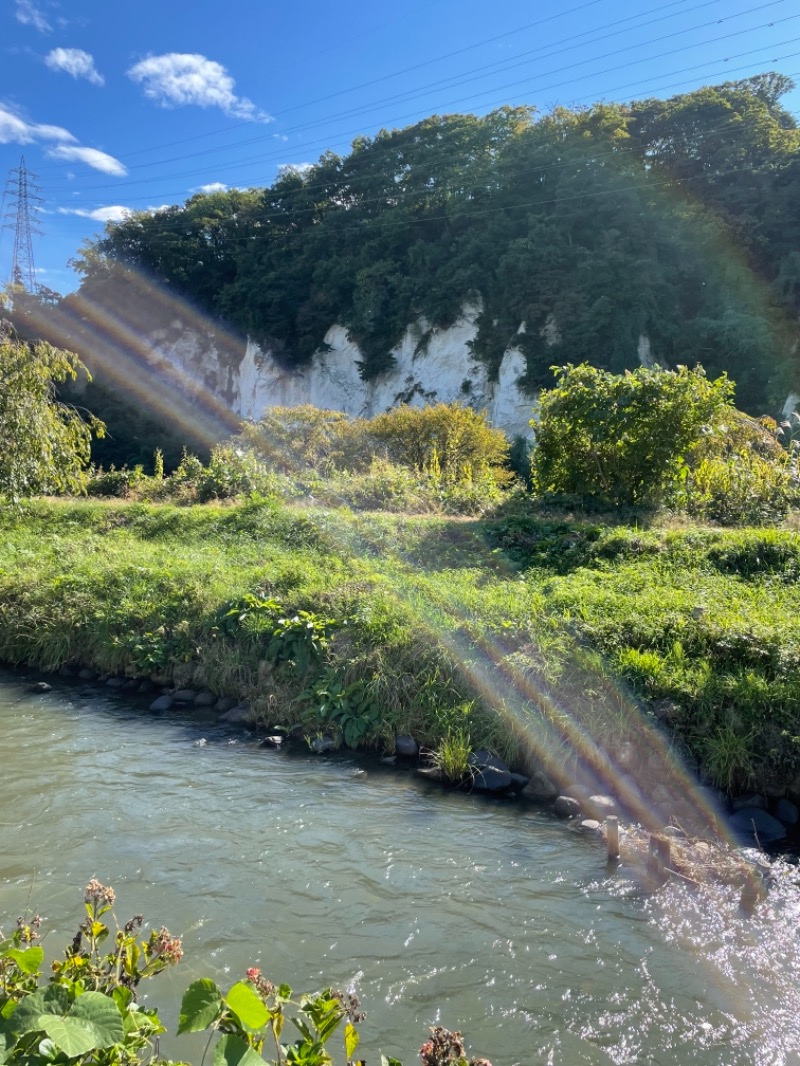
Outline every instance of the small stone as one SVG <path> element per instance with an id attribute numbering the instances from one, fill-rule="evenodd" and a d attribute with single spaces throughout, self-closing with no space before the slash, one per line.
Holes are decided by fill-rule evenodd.
<path id="1" fill-rule="evenodd" d="M 532 777 L 527 786 L 523 789 L 522 794 L 523 798 L 539 802 L 546 802 L 555 799 L 559 793 L 558 787 L 542 772 L 538 771 Z"/>
<path id="2" fill-rule="evenodd" d="M 98 676 L 96 672 L 92 670 L 87 668 L 82 668 L 78 674 L 78 678 L 85 681 L 92 681 L 96 680 Z"/>
<path id="3" fill-rule="evenodd" d="M 195 701 L 197 694 L 194 689 L 178 689 L 172 694 L 175 702 L 183 704 L 192 703 Z"/>
<path id="4" fill-rule="evenodd" d="M 200 707 L 213 707 L 217 701 L 217 698 L 214 693 L 206 690 L 198 693 L 194 699 L 194 705 Z"/>
<path id="5" fill-rule="evenodd" d="M 148 678 L 144 678 L 139 684 L 137 690 L 138 694 L 145 695 L 152 693 L 156 687 L 152 681 Z"/>
<path id="6" fill-rule="evenodd" d="M 390 756 L 383 757 L 379 760 L 383 765 L 395 766 L 397 761 L 397 756 L 392 755 Z"/>
<path id="7" fill-rule="evenodd" d="M 612 797 L 600 794 L 595 794 L 590 796 L 586 804 L 587 812 L 594 818 L 601 820 L 610 815 L 619 816 L 620 811 L 617 803 Z"/>
<path id="8" fill-rule="evenodd" d="M 52 686 L 46 682 L 42 681 L 31 685 L 30 691 L 34 693 L 46 693 L 52 691 Z"/>
<path id="9" fill-rule="evenodd" d="M 242 724 L 248 722 L 251 716 L 251 708 L 246 704 L 237 704 L 220 716 L 220 721 L 232 724 Z"/>
<path id="10" fill-rule="evenodd" d="M 404 758 L 416 758 L 419 753 L 419 747 L 418 743 L 414 737 L 409 735 L 401 735 L 396 738 L 395 749 L 397 755 Z"/>
<path id="11" fill-rule="evenodd" d="M 511 772 L 507 769 L 498 768 L 493 766 L 486 766 L 473 772 L 471 786 L 474 790 L 492 792 L 505 791 L 510 787 L 512 778 Z"/>
<path id="12" fill-rule="evenodd" d="M 594 819 L 583 819 L 580 823 L 578 828 L 584 832 L 591 833 L 595 833 L 599 831 L 601 827 L 601 823 Z"/>
<path id="13" fill-rule="evenodd" d="M 106 679 L 106 686 L 113 689 L 122 689 L 125 685 L 125 679 L 121 677 L 114 676 Z"/>
<path id="14" fill-rule="evenodd" d="M 471 753 L 468 758 L 468 765 L 479 769 L 490 768 L 503 771 L 510 772 L 508 766 L 497 756 L 486 750 L 480 749 Z"/>
<path id="15" fill-rule="evenodd" d="M 138 679 L 131 678 L 126 680 L 123 686 L 123 691 L 134 692 L 138 692 L 140 683 Z"/>
<path id="16" fill-rule="evenodd" d="M 511 780 L 507 790 L 514 794 L 520 794 L 528 785 L 530 780 L 527 776 L 517 773 L 511 772 L 510 776 Z"/>
<path id="17" fill-rule="evenodd" d="M 800 811 L 796 804 L 787 799 L 783 798 L 778 801 L 775 810 L 775 816 L 781 823 L 787 826 L 793 826 L 797 824 L 800 819 Z"/>
<path id="18" fill-rule="evenodd" d="M 66 664 L 64 664 L 59 668 L 58 673 L 60 677 L 67 678 L 73 678 L 76 676 L 73 668 Z"/>
<path id="19" fill-rule="evenodd" d="M 444 782 L 446 778 L 443 772 L 437 767 L 422 767 L 417 769 L 417 774 L 430 781 L 437 782 Z"/>
<path id="20" fill-rule="evenodd" d="M 230 710 L 237 705 L 237 700 L 228 696 L 223 696 L 218 699 L 214 705 L 214 710 L 222 714 Z"/>
<path id="21" fill-rule="evenodd" d="M 581 813 L 581 807 L 577 800 L 564 795 L 561 795 L 556 798 L 554 805 L 555 812 L 559 817 L 566 818 L 571 818 L 577 816 Z"/>
<path id="22" fill-rule="evenodd" d="M 351 777 L 357 779 L 366 779 L 368 776 L 368 772 L 363 769 L 354 769 L 351 773 Z"/>
<path id="23" fill-rule="evenodd" d="M 283 741 L 283 737 L 278 735 L 273 735 L 263 738 L 259 745 L 262 747 L 276 749 L 281 747 Z"/>
<path id="24" fill-rule="evenodd" d="M 167 694 L 163 694 L 151 703 L 149 707 L 150 711 L 155 713 L 169 710 L 173 705 L 173 700 L 171 695 Z"/>
<path id="25" fill-rule="evenodd" d="M 745 808 L 755 808 L 767 810 L 767 802 L 765 797 L 761 795 L 753 793 L 747 793 L 740 796 L 734 797 L 731 802 L 731 806 L 734 813 Z"/>
<path id="26" fill-rule="evenodd" d="M 624 741 L 620 746 L 618 756 L 618 763 L 622 768 L 629 769 L 635 765 L 638 760 L 636 750 L 633 744 L 628 741 Z"/>
<path id="27" fill-rule="evenodd" d="M 319 736 L 313 738 L 310 743 L 310 749 L 317 754 L 336 750 L 338 746 L 335 740 L 329 736 Z"/>

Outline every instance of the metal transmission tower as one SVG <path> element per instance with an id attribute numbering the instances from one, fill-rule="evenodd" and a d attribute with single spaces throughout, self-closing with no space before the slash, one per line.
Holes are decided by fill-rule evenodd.
<path id="1" fill-rule="evenodd" d="M 6 190 L 8 205 L 3 228 L 11 230 L 14 235 L 11 275 L 11 283 L 33 293 L 38 290 L 34 262 L 32 236 L 41 234 L 36 215 L 43 200 L 39 193 L 36 177 L 27 170 L 23 155 L 19 166 L 10 170 Z"/>

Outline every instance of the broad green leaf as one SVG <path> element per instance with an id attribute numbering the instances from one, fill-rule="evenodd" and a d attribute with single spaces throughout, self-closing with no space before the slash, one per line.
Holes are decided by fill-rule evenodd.
<path id="1" fill-rule="evenodd" d="M 245 982 L 236 982 L 229 991 L 225 998 L 226 1004 L 237 1016 L 243 1025 L 251 1030 L 255 1030 L 264 1026 L 269 1019 L 270 1015 L 268 1010 L 253 988 Z"/>
<path id="2" fill-rule="evenodd" d="M 346 1056 L 348 1060 L 352 1059 L 354 1053 L 359 1043 L 359 1035 L 352 1023 L 348 1022 L 345 1029 L 345 1044 Z"/>
<path id="3" fill-rule="evenodd" d="M 398 1060 L 392 1057 L 381 1055 L 381 1066 L 402 1066 L 402 1063 Z"/>
<path id="4" fill-rule="evenodd" d="M 31 947 L 25 950 L 12 949 L 7 953 L 9 958 L 11 958 L 24 973 L 32 975 L 37 973 L 41 965 L 44 958 L 44 950 L 40 947 Z"/>
<path id="5" fill-rule="evenodd" d="M 71 1005 L 71 998 L 66 988 L 56 985 L 51 985 L 23 998 L 16 1006 L 16 1008 L 9 1016 L 6 1029 L 18 1037 L 31 1032 L 37 1032 L 42 1030 L 40 1019 L 43 1014 L 52 1014 L 67 1015 Z"/>
<path id="6" fill-rule="evenodd" d="M 52 1014 L 43 1014 L 39 1016 L 40 1026 L 62 1052 L 70 1058 L 85 1055 L 97 1048 L 93 1027 L 82 1019 Z"/>
<path id="7" fill-rule="evenodd" d="M 223 1000 L 219 989 L 215 982 L 207 978 L 201 978 L 191 984 L 184 994 L 181 1007 L 178 1030 L 178 1034 L 201 1031 L 212 1025 L 217 1018 L 223 1006 Z"/>
<path id="8" fill-rule="evenodd" d="M 221 1037 L 216 1046 L 214 1053 L 213 1066 L 265 1066 L 263 1058 L 249 1046 L 245 1040 L 235 1035 L 227 1034 Z"/>
<path id="9" fill-rule="evenodd" d="M 124 1039 L 123 1019 L 118 1007 L 113 998 L 102 993 L 90 991 L 82 994 L 76 999 L 68 1017 L 78 1019 L 90 1025 L 95 1035 L 95 1047 L 102 1049 L 110 1047 Z"/>

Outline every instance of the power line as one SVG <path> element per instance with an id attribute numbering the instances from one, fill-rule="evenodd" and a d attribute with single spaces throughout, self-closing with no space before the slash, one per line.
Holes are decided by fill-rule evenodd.
<path id="1" fill-rule="evenodd" d="M 327 115 L 325 118 L 304 123 L 281 130 L 282 135 L 314 128 L 327 122 L 334 121 L 338 119 L 368 113 L 394 101 L 398 102 L 409 98 L 416 99 L 431 94 L 427 92 L 416 89 L 388 96 L 359 107 Z M 160 166 L 168 163 L 211 154 L 251 144 L 260 143 L 272 139 L 274 134 L 270 133 L 221 145 L 191 153 L 183 153 L 179 155 L 148 163 L 134 164 L 129 169 L 133 170 Z M 664 35 L 648 40 L 644 44 L 653 44 L 663 40 L 709 26 L 717 25 L 748 14 L 784 3 L 787 0 L 767 0 L 767 2 L 759 4 L 740 12 L 718 19 L 714 19 Z M 573 43 L 597 31 L 593 30 L 578 34 L 569 35 L 553 43 L 557 45 L 567 45 L 554 51 L 552 45 L 540 47 L 522 55 L 532 55 L 536 53 L 544 53 L 541 58 L 546 59 L 552 56 L 559 55 L 576 47 L 582 47 L 591 42 L 583 42 L 580 46 Z M 686 0 L 673 0 L 673 3 L 659 5 L 637 15 L 612 22 L 600 27 L 601 30 L 624 24 L 632 19 L 668 8 L 686 2 Z M 463 75 L 455 76 L 441 81 L 452 83 L 453 87 L 475 79 L 474 72 L 483 68 L 471 68 Z M 558 69 L 560 71 L 573 69 L 574 67 L 584 65 L 588 62 L 593 62 L 625 51 L 628 49 L 618 49 L 618 50 L 565 66 L 561 65 Z M 481 95 L 486 95 L 486 92 L 494 92 L 526 83 L 532 79 L 523 80 L 519 82 L 513 82 L 487 90 Z M 720 0 L 704 0 L 684 10 L 689 11 L 702 9 Z M 593 4 L 591 4 L 585 4 L 540 21 L 545 22 L 564 14 L 573 13 Z M 709 41 L 699 42 L 687 47 L 695 47 L 725 39 L 732 35 L 724 35 L 718 38 L 713 38 Z M 639 29 L 675 15 L 670 15 L 657 18 L 633 28 Z M 480 43 L 484 44 L 491 43 L 504 37 L 510 36 L 511 32 L 499 35 Z M 448 101 L 443 106 L 449 106 L 454 103 L 461 103 L 471 97 L 463 97 L 453 101 Z M 448 53 L 439 58 L 445 59 L 462 51 L 469 51 L 475 45 L 468 48 L 462 49 L 454 53 Z M 756 29 L 764 28 L 772 23 L 764 23 L 741 32 L 751 32 Z M 69 164 L 62 164 L 57 166 L 46 168 L 49 172 L 63 169 Z M 424 90 L 437 87 L 443 82 L 434 82 L 420 88 Z M 605 34 L 595 39 L 604 40 L 609 37 L 618 36 L 618 34 Z M 343 94 L 337 93 L 313 102 L 320 102 Z M 521 57 L 517 55 L 501 62 L 507 64 Z M 532 80 L 538 80 L 550 73 L 555 73 L 555 71 L 548 71 Z M 296 110 L 295 106 L 277 114 L 284 114 Z M 521 29 L 533 27 L 540 23 L 529 23 Z M 375 79 L 376 83 L 394 75 L 388 75 L 383 78 Z M 344 92 L 350 92 L 363 86 L 356 86 Z M 372 82 L 365 82 L 364 86 L 368 86 Z M 667 55 L 675 53 L 669 52 L 662 54 Z M 636 60 L 640 63 L 647 60 Z M 404 115 L 399 118 L 410 117 Z M 419 66 L 429 65 L 424 63 Z M 299 106 L 311 106 L 310 105 L 297 105 Z M 636 64 L 625 64 L 629 66 Z M 416 69 L 412 67 L 406 69 Z M 651 58 L 660 58 L 656 56 Z M 598 73 L 607 73 L 603 71 Z"/>
<path id="2" fill-rule="evenodd" d="M 109 188 L 117 189 L 139 184 L 148 184 L 154 181 L 163 180 L 164 177 L 170 178 L 190 177 L 207 173 L 207 166 L 164 176 L 160 179 L 151 177 L 138 179 L 134 178 L 124 182 L 105 183 L 91 186 L 84 186 L 85 191 L 90 191 L 94 189 Z M 624 69 L 655 58 L 663 58 L 664 56 L 678 54 L 696 47 L 696 44 L 691 45 L 661 53 L 658 55 L 635 60 L 631 62 L 621 64 L 577 78 L 564 81 L 541 87 L 540 92 L 551 88 L 555 88 L 567 83 L 571 84 L 576 80 L 582 80 L 586 77 L 594 77 L 600 74 L 610 73 L 614 71 Z M 257 165 L 279 157 L 281 153 L 272 152 L 264 156 L 256 156 L 241 162 L 233 162 L 226 167 L 228 171 Z M 749 28 L 719 37 L 704 43 L 713 43 L 720 40 L 725 40 L 751 32 L 755 29 L 763 28 L 763 25 L 774 25 L 771 23 Z M 772 45 L 765 45 L 745 52 L 736 54 L 729 58 L 734 58 L 767 50 Z M 678 73 L 694 69 L 701 69 L 707 66 L 704 62 L 673 72 Z M 415 116 L 417 111 L 400 116 L 396 116 L 389 121 L 400 121 Z M 782 23 L 800 18 L 800 14 L 790 16 L 778 21 Z M 196 155 L 204 155 L 208 153 L 203 152 L 190 154 L 180 158 L 192 158 Z M 457 101 L 451 101 L 447 103 L 459 103 L 473 98 L 467 97 Z M 351 133 L 359 133 L 359 128 L 343 134 L 345 136 Z M 162 164 L 155 163 L 140 166 L 157 166 Z M 783 0 L 771 0 L 771 3 L 778 2 L 783 2 Z M 625 88 L 629 86 L 622 86 L 610 91 L 615 91 L 619 88 Z M 74 192 L 74 186 L 69 186 L 70 190 Z M 634 82 L 627 85 L 642 84 Z M 539 75 L 536 80 L 546 75 Z M 731 72 L 729 67 L 726 72 Z M 313 144 L 321 142 L 310 142 Z M 791 43 L 787 41 L 781 43 Z M 497 90 L 489 90 L 493 92 Z"/>
<path id="3" fill-rule="evenodd" d="M 393 229 L 433 222 L 451 221 L 538 207 L 557 205 L 563 203 L 616 195 L 643 189 L 649 190 L 685 184 L 692 181 L 718 179 L 741 173 L 756 174 L 774 169 L 771 163 L 759 167 L 746 166 L 682 177 L 675 177 L 657 181 L 651 179 L 630 185 L 592 191 L 582 191 L 573 195 L 553 197 L 487 208 L 473 208 L 459 214 L 452 213 L 418 216 L 412 219 L 390 220 L 383 218 L 379 222 L 383 229 L 389 228 Z M 294 233 L 252 233 L 236 236 L 214 236 L 214 244 L 229 243 L 251 243 L 263 240 L 304 240 L 307 236 L 307 230 Z M 375 219 L 368 219 L 349 226 L 337 227 L 336 235 L 358 231 L 364 232 L 374 223 Z M 178 246 L 184 243 L 179 235 L 164 233 L 160 238 L 163 246 Z M 267 221 L 262 218 L 255 222 Z M 148 242 L 152 238 L 148 232 Z"/>
<path id="4" fill-rule="evenodd" d="M 84 191 L 90 192 L 95 189 L 108 188 L 117 188 L 148 183 L 159 179 L 147 178 L 140 178 L 125 182 L 105 183 L 101 185 L 85 187 Z M 278 153 L 272 153 L 265 156 L 254 157 L 249 161 L 230 165 L 227 170 L 249 168 L 277 157 Z M 765 51 L 772 45 L 766 45 L 734 54 L 728 58 L 735 59 Z M 723 66 L 723 70 L 718 73 L 728 75 L 738 71 L 750 68 L 750 63 L 737 67 Z M 207 169 L 181 172 L 168 177 L 172 178 L 189 177 L 205 173 Z M 674 74 L 684 73 L 693 70 L 705 69 L 707 65 L 703 63 L 689 66 L 672 72 Z M 778 57 L 772 57 L 768 62 L 776 62 L 796 57 L 798 53 L 794 52 Z M 643 84 L 639 81 L 615 87 L 609 91 L 613 92 Z M 671 88 L 687 82 L 669 83 L 662 88 Z M 141 199 L 151 199 L 157 195 L 170 195 L 166 193 L 159 194 L 151 193 Z M 800 38 L 792 38 L 781 43 L 786 44 L 792 44 Z M 325 142 L 309 142 L 312 145 Z M 347 133 L 358 132 L 356 129 Z M 790 18 L 796 18 L 800 16 L 790 16 Z M 624 63 L 622 67 L 629 65 Z M 708 76 L 713 76 L 710 72 Z M 74 187 L 70 188 L 74 191 Z"/>

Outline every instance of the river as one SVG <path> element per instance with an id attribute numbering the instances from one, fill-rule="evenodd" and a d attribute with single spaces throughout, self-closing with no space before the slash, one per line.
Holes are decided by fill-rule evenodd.
<path id="1" fill-rule="evenodd" d="M 645 896 L 623 868 L 609 875 L 600 843 L 570 831 L 543 810 L 436 789 L 412 774 L 349 757 L 320 757 L 266 750 L 243 731 L 222 728 L 190 711 L 158 719 L 117 695 L 59 686 L 40 696 L 17 675 L 0 675 L 0 927 L 8 932 L 18 913 L 40 911 L 50 932 L 44 943 L 50 953 L 61 950 L 80 919 L 83 886 L 94 875 L 117 890 L 117 916 L 123 921 L 136 911 L 184 936 L 184 962 L 152 981 L 146 991 L 174 1027 L 181 991 L 198 975 L 233 984 L 250 964 L 302 991 L 326 984 L 357 990 L 367 1014 L 360 1051 L 373 1066 L 379 1049 L 411 1065 L 431 1023 L 462 1029 L 473 1052 L 487 1055 L 497 1065 L 623 1063 L 800 1065 L 800 895 L 787 870 L 752 921 L 737 917 L 734 892 L 673 886 L 653 898 Z M 200 1059 L 199 1045 L 176 1038 L 161 1047 L 167 1053 Z"/>

